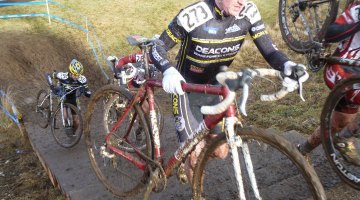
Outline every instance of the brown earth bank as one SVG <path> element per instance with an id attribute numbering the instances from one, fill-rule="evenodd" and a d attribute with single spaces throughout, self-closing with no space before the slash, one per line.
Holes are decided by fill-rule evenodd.
<path id="1" fill-rule="evenodd" d="M 80 44 L 69 41 L 65 41 L 48 33 L 39 34 L 20 32 L 0 32 L 0 89 L 4 91 L 9 92 L 15 104 L 26 119 L 28 113 L 32 112 L 36 94 L 41 89 L 45 89 L 47 85 L 45 81 L 44 74 L 53 70 L 62 71 L 66 71 L 71 59 L 76 58 L 85 66 L 85 74 L 88 79 L 90 87 L 94 90 L 100 85 L 101 80 L 104 80 L 90 52 Z M 54 188 L 36 156 L 33 152 L 31 146 L 23 144 L 20 132 L 15 125 L 7 129 L 0 127 L 0 199 L 64 199 L 59 190 Z"/>

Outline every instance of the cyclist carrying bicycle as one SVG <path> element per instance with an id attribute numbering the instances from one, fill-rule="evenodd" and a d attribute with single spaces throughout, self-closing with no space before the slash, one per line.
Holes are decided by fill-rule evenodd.
<path id="1" fill-rule="evenodd" d="M 357 90 L 346 95 L 346 100 L 340 101 L 337 108 L 332 117 L 333 118 L 332 125 L 335 131 L 333 132 L 338 132 L 334 142 L 335 147 L 342 155 L 346 161 L 356 166 L 360 166 L 360 157 L 356 150 L 353 135 L 360 135 L 360 119 L 356 118 L 360 103 L 360 98 L 359 91 Z M 350 4 L 342 14 L 338 17 L 334 23 L 329 26 L 325 38 L 325 43 L 332 43 L 339 42 L 338 46 L 332 56 L 357 60 L 360 60 L 360 0 L 356 0 L 351 4 Z M 324 79 L 327 86 L 331 89 L 339 82 L 352 76 L 360 74 L 360 68 L 337 64 L 326 64 L 324 70 Z M 302 154 L 307 156 L 316 147 L 321 144 L 320 131 L 320 126 L 306 139 L 308 140 L 297 146 Z"/>
<path id="2" fill-rule="evenodd" d="M 200 111 L 200 107 L 204 105 L 213 105 L 220 102 L 220 96 L 208 95 L 193 93 L 184 93 L 181 87 L 181 82 L 205 84 L 218 84 L 214 77 L 222 70 L 223 66 L 230 66 L 236 55 L 239 51 L 244 41 L 246 35 L 249 33 L 261 53 L 266 60 L 273 68 L 284 72 L 285 86 L 289 88 L 289 91 L 294 91 L 298 86 L 298 80 L 291 76 L 293 69 L 299 66 L 295 63 L 289 60 L 287 56 L 277 49 L 266 30 L 259 11 L 254 3 L 246 0 L 203 0 L 195 3 L 181 10 L 170 23 L 167 28 L 155 42 L 150 53 L 151 60 L 158 69 L 162 72 L 163 76 L 162 84 L 165 91 L 172 94 L 173 111 L 178 138 L 181 145 L 196 131 L 192 129 L 198 126 L 203 117 Z M 180 167 L 178 173 L 179 176 L 192 182 L 193 170 L 198 155 L 206 142 L 202 141 L 197 146 L 185 163 L 185 168 L 186 176 L 184 176 L 184 170 Z M 177 65 L 171 63 L 166 53 L 178 43 L 181 44 Z M 222 158 L 226 157 L 228 152 L 228 147 L 225 144 L 216 151 L 214 156 Z M 216 129 L 211 130 L 212 134 L 207 140 L 217 136 L 217 134 L 222 132 L 222 123 Z M 307 80 L 309 74 L 306 73 L 301 79 L 302 83 Z M 300 65 L 305 72 L 305 66 Z"/>
<path id="3" fill-rule="evenodd" d="M 81 86 L 80 91 L 87 97 L 91 97 L 91 92 L 88 87 L 86 78 L 83 74 L 84 68 L 80 62 L 74 59 L 70 63 L 68 72 L 60 72 L 46 73 L 46 79 L 51 89 L 54 94 L 61 97 L 63 95 L 67 92 L 71 91 L 75 87 Z M 69 103 L 74 105 L 78 107 L 78 101 L 76 93 L 77 90 L 75 90 L 66 95 L 64 103 Z M 74 123 L 74 127 L 69 127 L 66 134 L 69 135 L 74 134 L 79 124 L 79 119 L 77 115 L 73 115 Z M 54 86 L 52 79 L 57 79 L 59 82 L 59 87 Z M 61 91 L 63 87 L 66 91 Z"/>

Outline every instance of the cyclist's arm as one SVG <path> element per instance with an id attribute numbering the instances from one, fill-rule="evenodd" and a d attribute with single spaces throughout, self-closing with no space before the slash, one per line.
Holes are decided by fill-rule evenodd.
<path id="1" fill-rule="evenodd" d="M 84 96 L 89 97 L 91 97 L 92 92 L 90 90 L 87 84 L 87 80 L 85 76 L 81 75 L 78 80 L 83 87 L 82 87 L 80 91 L 82 91 L 84 94 Z"/>
<path id="2" fill-rule="evenodd" d="M 360 31 L 360 20 L 359 22 L 350 24 L 342 24 L 334 23 L 330 25 L 329 26 L 325 35 L 325 42 L 332 43 L 340 42 L 341 41 L 351 36 L 357 32 Z"/>
<path id="3" fill-rule="evenodd" d="M 175 17 L 169 25 L 167 29 L 162 33 L 159 39 L 160 40 L 157 40 L 152 48 L 150 53 L 150 57 L 155 66 L 162 72 L 175 65 L 171 64 L 169 57 L 168 59 L 167 51 L 174 47 L 177 44 L 181 42 L 187 33 L 186 32 L 177 22 L 177 17 Z"/>
<path id="4" fill-rule="evenodd" d="M 255 4 L 249 4 L 251 7 L 250 6 L 247 12 L 243 13 L 243 16 L 244 14 L 249 24 L 249 32 L 255 44 L 264 58 L 273 68 L 278 70 L 283 71 L 284 63 L 290 60 L 288 58 L 283 52 L 279 51 L 266 30 L 260 14 Z"/>
<path id="5" fill-rule="evenodd" d="M 54 86 L 53 83 L 52 79 L 56 78 L 56 72 L 52 72 L 54 73 L 46 73 L 45 76 L 47 82 L 49 86 Z"/>
<path id="6" fill-rule="evenodd" d="M 339 42 L 353 35 L 357 32 L 360 31 L 360 14 L 359 16 L 360 5 L 354 4 L 350 4 L 346 9 L 335 21 L 335 22 L 330 25 L 329 26 L 326 33 L 325 34 L 325 42 L 332 43 Z"/>

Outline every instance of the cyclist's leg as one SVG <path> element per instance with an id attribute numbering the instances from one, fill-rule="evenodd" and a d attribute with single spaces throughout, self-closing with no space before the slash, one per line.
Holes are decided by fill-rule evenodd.
<path id="1" fill-rule="evenodd" d="M 190 93 L 181 96 L 173 95 L 173 110 L 176 122 L 175 121 L 179 142 L 181 143 L 185 142 L 188 137 L 195 132 L 194 128 L 197 128 L 199 124 L 203 117 L 200 111 L 201 106 L 206 105 L 212 105 L 217 104 L 220 100 L 218 96 L 201 94 L 197 93 Z M 198 156 L 202 149 L 205 145 L 207 140 L 212 138 L 217 136 L 215 135 L 221 133 L 222 129 L 220 124 L 211 130 L 210 136 L 203 141 L 198 144 L 185 162 L 185 167 L 186 175 L 189 181 L 192 182 L 193 169 L 194 169 Z M 227 144 L 218 147 L 219 148 L 213 153 L 218 157 L 226 157 L 228 150 Z"/>
<path id="2" fill-rule="evenodd" d="M 356 113 L 350 110 L 350 113 L 347 105 L 348 104 L 346 99 L 343 99 L 338 105 L 335 112 L 332 113 L 332 129 L 333 129 L 332 133 L 337 133 L 348 124 L 352 120 L 355 115 L 351 113 L 351 112 Z M 351 72 L 346 70 L 346 67 L 336 64 L 330 65 L 325 66 L 324 73 L 324 80 L 329 89 L 333 89 L 338 82 L 351 76 L 357 72 Z M 321 144 L 320 127 L 316 127 L 318 128 L 308 137 L 306 141 L 298 146 L 299 151 L 304 155 L 308 154 L 315 148 Z"/>
<path id="3" fill-rule="evenodd" d="M 65 116 L 69 115 L 72 115 L 72 123 L 71 123 L 73 130 L 73 132 L 77 132 L 76 131 L 79 126 L 80 120 L 78 115 L 72 110 L 71 109 L 71 113 L 66 113 L 69 111 L 67 110 L 64 112 L 65 118 L 68 118 Z M 79 107 L 77 105 L 77 99 L 76 94 L 68 94 L 66 97 L 65 101 L 63 102 L 68 103 L 74 105 L 75 107 Z"/>

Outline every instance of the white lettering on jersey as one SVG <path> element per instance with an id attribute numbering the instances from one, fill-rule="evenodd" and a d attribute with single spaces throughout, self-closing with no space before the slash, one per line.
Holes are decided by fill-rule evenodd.
<path id="1" fill-rule="evenodd" d="M 248 18 L 251 24 L 253 24 L 261 20 L 261 16 L 259 11 L 255 4 L 252 2 L 248 2 L 243 10 L 237 18 L 238 19 L 240 19 L 246 17 Z"/>
<path id="2" fill-rule="evenodd" d="M 251 31 L 255 32 L 261 30 L 265 29 L 265 25 L 263 24 L 261 24 L 257 26 L 251 28 Z"/>
<path id="3" fill-rule="evenodd" d="M 236 44 L 238 45 L 235 45 L 231 47 L 215 48 L 205 48 L 198 45 L 197 45 L 195 50 L 200 53 L 205 54 L 223 54 L 227 53 L 234 52 L 238 51 L 240 48 L 240 44 Z"/>
<path id="4" fill-rule="evenodd" d="M 331 67 L 330 69 L 326 71 L 326 76 L 327 80 L 334 84 L 335 84 L 335 81 L 341 79 L 341 78 L 342 77 L 338 76 L 338 72 L 335 73 L 332 69 Z"/>
<path id="5" fill-rule="evenodd" d="M 197 27 L 205 23 L 209 20 L 213 18 L 211 11 L 208 6 L 205 2 L 200 2 L 196 4 L 195 4 L 184 9 L 180 12 L 177 18 L 178 22 L 178 24 L 184 28 L 187 32 L 191 32 L 193 30 Z"/>
<path id="6" fill-rule="evenodd" d="M 241 30 L 239 26 L 235 24 L 234 25 L 230 27 L 225 30 L 225 34 L 227 34 L 239 31 Z"/>

